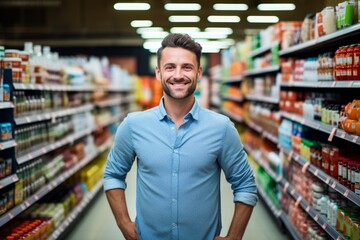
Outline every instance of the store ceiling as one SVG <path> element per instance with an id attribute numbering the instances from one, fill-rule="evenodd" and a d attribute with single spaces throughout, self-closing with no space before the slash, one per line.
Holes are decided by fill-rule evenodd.
<path id="1" fill-rule="evenodd" d="M 196 0 L 190 1 L 186 0 L 180 1 L 152 0 L 135 1 L 93 0 L 0 0 L 0 45 L 23 45 L 23 41 L 31 41 L 38 44 L 44 44 L 52 46 L 141 46 L 144 40 L 129 23 L 133 20 L 152 20 L 155 27 L 163 27 L 166 32 L 173 26 L 196 26 L 202 30 L 206 27 L 229 27 L 233 28 L 233 34 L 229 36 L 235 40 L 243 39 L 246 29 L 263 29 L 272 24 L 254 23 L 248 23 L 246 19 L 247 15 L 277 15 L 281 21 L 302 21 L 307 13 L 320 11 L 327 5 L 336 5 L 338 1 L 317 1 L 311 0 L 285 1 L 245 0 L 247 1 Z M 201 11 L 193 12 L 176 12 L 176 14 L 197 14 L 202 20 L 197 23 L 170 23 L 168 17 L 175 12 L 164 11 L 164 3 L 177 3 L 192 2 L 201 4 Z M 296 7 L 295 11 L 283 12 L 260 12 L 256 6 L 261 3 L 273 3 L 290 2 L 295 3 Z M 152 7 L 147 11 L 115 11 L 113 5 L 117 2 L 148 2 Z M 246 3 L 250 8 L 246 11 L 224 11 L 218 12 L 213 9 L 214 3 L 240 3 Z M 211 23 L 206 20 L 209 15 L 238 15 L 242 20 L 238 23 Z"/>

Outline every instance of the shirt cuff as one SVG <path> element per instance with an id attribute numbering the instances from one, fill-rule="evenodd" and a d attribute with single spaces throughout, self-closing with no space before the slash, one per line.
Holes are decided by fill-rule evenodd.
<path id="1" fill-rule="evenodd" d="M 235 193 L 234 198 L 234 202 L 240 202 L 244 203 L 248 205 L 255 206 L 258 200 L 258 197 L 256 193 L 252 193 L 243 192 L 239 193 Z"/>
<path id="2" fill-rule="evenodd" d="M 126 183 L 120 180 L 116 179 L 104 179 L 103 183 L 104 187 L 104 191 L 110 190 L 113 189 L 126 189 Z"/>

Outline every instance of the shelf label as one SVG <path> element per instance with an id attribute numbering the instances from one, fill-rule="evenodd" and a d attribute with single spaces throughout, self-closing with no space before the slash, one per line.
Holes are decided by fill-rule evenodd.
<path id="1" fill-rule="evenodd" d="M 346 132 L 344 131 L 343 130 L 340 136 L 342 139 L 345 139 L 346 135 Z"/>
<path id="2" fill-rule="evenodd" d="M 345 197 L 349 197 L 348 196 L 350 192 L 349 189 L 346 189 L 345 193 L 344 194 Z"/>
<path id="3" fill-rule="evenodd" d="M 343 240 L 343 239 L 340 235 L 339 237 L 338 235 L 337 240 Z"/>
<path id="4" fill-rule="evenodd" d="M 4 145 L 0 143 L 0 150 L 3 150 L 4 149 Z"/>
<path id="5" fill-rule="evenodd" d="M 31 122 L 31 119 L 29 117 L 25 117 L 26 122 L 29 123 Z"/>
<path id="6" fill-rule="evenodd" d="M 323 230 L 324 228 L 324 231 L 327 227 L 328 226 L 326 222 L 322 225 Z"/>
<path id="7" fill-rule="evenodd" d="M 307 213 L 310 211 L 310 206 L 308 205 L 305 210 Z"/>
<path id="8" fill-rule="evenodd" d="M 289 185 L 289 184 L 287 181 L 283 188 L 283 192 L 286 193 L 288 189 Z"/>
<path id="9" fill-rule="evenodd" d="M 331 132 L 328 138 L 328 141 L 331 142 L 332 142 L 333 138 L 336 133 L 337 129 L 338 128 L 334 127 Z"/>
<path id="10" fill-rule="evenodd" d="M 18 176 L 17 175 L 13 175 L 12 178 L 13 183 L 14 182 L 18 181 Z"/>
<path id="11" fill-rule="evenodd" d="M 3 186 L 3 185 L 1 181 L 0 184 L 0 190 Z"/>
<path id="12" fill-rule="evenodd" d="M 14 216 L 13 212 L 9 212 L 8 215 L 11 220 Z"/>
<path id="13" fill-rule="evenodd" d="M 314 174 L 317 178 L 319 171 L 317 168 L 314 173 Z"/>
<path id="14" fill-rule="evenodd" d="M 290 161 L 291 163 L 292 158 L 294 153 L 293 150 L 291 150 L 288 156 L 289 163 Z"/>
<path id="15" fill-rule="evenodd" d="M 310 166 L 310 162 L 306 162 L 302 168 L 302 173 L 305 173 L 309 167 Z"/>
<path id="16" fill-rule="evenodd" d="M 359 137 L 360 136 L 354 136 L 352 140 L 353 143 L 356 143 Z"/>
<path id="17" fill-rule="evenodd" d="M 290 191 L 291 195 L 294 195 L 295 193 L 295 189 L 293 189 Z"/>
<path id="18" fill-rule="evenodd" d="M 315 221 L 317 222 L 319 218 L 318 214 L 316 214 L 314 218 Z"/>
<path id="19" fill-rule="evenodd" d="M 337 184 L 337 181 L 334 181 L 331 186 L 334 190 L 335 189 Z"/>
<path id="20" fill-rule="evenodd" d="M 333 81 L 332 85 L 333 89 L 336 85 L 336 81 Z"/>
<path id="21" fill-rule="evenodd" d="M 330 177 L 328 176 L 325 182 L 327 183 L 325 184 L 329 184 L 330 180 Z"/>

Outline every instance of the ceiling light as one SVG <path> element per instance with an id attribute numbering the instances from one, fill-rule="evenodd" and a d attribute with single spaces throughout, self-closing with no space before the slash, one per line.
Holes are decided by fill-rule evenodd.
<path id="1" fill-rule="evenodd" d="M 279 21 L 279 18 L 276 16 L 248 16 L 247 19 L 248 22 L 253 23 L 275 23 Z"/>
<path id="2" fill-rule="evenodd" d="M 200 17 L 195 15 L 172 15 L 174 16 L 170 16 L 169 19 L 170 22 L 198 22 L 200 21 Z"/>
<path id="3" fill-rule="evenodd" d="M 208 32 L 220 32 L 225 34 L 229 34 L 228 35 L 233 33 L 233 30 L 231 28 L 223 27 L 209 27 L 205 28 L 205 31 Z"/>
<path id="4" fill-rule="evenodd" d="M 271 3 L 267 4 L 259 4 L 257 7 L 258 10 L 263 11 L 290 11 L 295 10 L 296 7 L 295 4 L 289 3 L 276 3 L 270 4 Z"/>
<path id="5" fill-rule="evenodd" d="M 201 5 L 196 3 L 168 3 L 164 5 L 164 8 L 169 11 L 197 11 L 201 9 Z"/>
<path id="6" fill-rule="evenodd" d="M 160 32 L 164 31 L 164 29 L 160 27 L 150 27 L 146 28 L 139 28 L 135 31 L 139 34 L 142 34 L 146 32 Z"/>
<path id="7" fill-rule="evenodd" d="M 143 43 L 143 47 L 146 49 L 159 49 L 161 46 L 161 42 L 163 41 L 159 40 L 148 40 Z"/>
<path id="8" fill-rule="evenodd" d="M 200 31 L 200 28 L 196 27 L 172 27 L 170 30 L 171 33 L 183 33 L 198 32 Z"/>
<path id="9" fill-rule="evenodd" d="M 223 39 L 227 38 L 227 34 L 226 34 L 219 32 L 191 32 L 187 33 L 193 38 L 198 39 Z"/>
<path id="10" fill-rule="evenodd" d="M 208 19 L 209 22 L 231 22 L 233 23 L 240 22 L 240 17 L 236 16 L 219 16 L 211 15 L 213 16 L 209 16 Z"/>
<path id="11" fill-rule="evenodd" d="M 135 20 L 131 21 L 131 26 L 134 27 L 148 27 L 152 26 L 153 22 L 152 24 L 152 21 L 148 20 Z"/>
<path id="12" fill-rule="evenodd" d="M 213 7 L 215 10 L 230 11 L 244 11 L 248 10 L 248 5 L 246 4 L 239 4 L 233 3 L 235 4 L 229 3 L 225 3 L 223 4 L 214 4 Z"/>
<path id="13" fill-rule="evenodd" d="M 159 38 L 161 39 L 166 37 L 169 33 L 167 32 L 146 32 L 141 34 L 141 37 L 145 39 L 159 39 Z"/>
<path id="14" fill-rule="evenodd" d="M 115 3 L 114 5 L 114 9 L 117 10 L 149 10 L 150 8 L 150 4 L 146 3 L 133 3 L 129 2 L 131 3 Z"/>

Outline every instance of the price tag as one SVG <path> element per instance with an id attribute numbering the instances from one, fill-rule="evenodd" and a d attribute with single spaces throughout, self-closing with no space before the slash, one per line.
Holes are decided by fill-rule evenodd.
<path id="1" fill-rule="evenodd" d="M 310 206 L 308 205 L 305 210 L 307 213 L 310 211 Z"/>
<path id="2" fill-rule="evenodd" d="M 280 182 L 282 179 L 281 175 L 280 177 L 279 175 L 276 179 L 276 182 Z"/>
<path id="3" fill-rule="evenodd" d="M 291 195 L 294 195 L 295 193 L 295 189 L 293 189 L 290 191 Z"/>
<path id="4" fill-rule="evenodd" d="M 346 132 L 344 131 L 343 130 L 340 136 L 342 139 L 345 139 L 346 135 Z"/>
<path id="5" fill-rule="evenodd" d="M 309 167 L 310 166 L 310 162 L 306 162 L 302 168 L 302 173 L 305 173 Z"/>
<path id="6" fill-rule="evenodd" d="M 39 115 L 37 115 L 37 120 L 40 121 L 42 120 L 42 117 Z"/>
<path id="7" fill-rule="evenodd" d="M 336 85 L 336 81 L 333 81 L 332 83 L 332 87 L 335 87 Z"/>
<path id="8" fill-rule="evenodd" d="M 18 176 L 17 175 L 13 175 L 12 178 L 13 183 L 14 182 L 18 181 Z"/>
<path id="9" fill-rule="evenodd" d="M 31 119 L 29 117 L 25 117 L 26 122 L 29 123 L 31 122 Z"/>
<path id="10" fill-rule="evenodd" d="M 51 115 L 51 121 L 52 123 L 56 123 L 56 115 L 57 114 L 53 113 Z"/>
<path id="11" fill-rule="evenodd" d="M 30 204 L 27 200 L 24 202 L 26 207 L 29 207 L 30 205 Z"/>
<path id="12" fill-rule="evenodd" d="M 315 221 L 318 221 L 319 217 L 317 213 L 314 218 Z"/>
<path id="13" fill-rule="evenodd" d="M 348 85 L 348 87 L 352 87 L 353 85 L 353 81 L 350 81 Z"/>
<path id="14" fill-rule="evenodd" d="M 299 161 L 300 157 L 297 153 L 294 157 L 295 160 L 298 161 Z"/>
<path id="15" fill-rule="evenodd" d="M 26 208 L 25 206 L 26 205 L 22 204 L 20 206 L 23 212 Z"/>
<path id="16" fill-rule="evenodd" d="M 34 197 L 36 201 L 40 199 L 39 198 L 38 194 L 35 194 Z"/>
<path id="17" fill-rule="evenodd" d="M 328 141 L 331 142 L 332 142 L 333 138 L 336 133 L 337 129 L 338 128 L 334 127 L 331 132 L 328 138 Z"/>
<path id="18" fill-rule="evenodd" d="M 32 159 L 33 157 L 31 153 L 30 153 L 26 156 L 28 156 L 28 159 Z"/>
<path id="19" fill-rule="evenodd" d="M 347 189 L 344 194 L 345 197 L 348 197 L 350 191 L 348 190 L 350 189 Z"/>
<path id="20" fill-rule="evenodd" d="M 9 212 L 8 215 L 10 218 L 11 220 L 14 216 L 13 212 Z"/>
<path id="21" fill-rule="evenodd" d="M 299 196 L 295 203 L 295 206 L 298 207 L 302 199 L 302 198 L 303 197 Z"/>
<path id="22" fill-rule="evenodd" d="M 356 143 L 359 137 L 360 136 L 354 136 L 352 140 L 353 143 Z"/>
<path id="23" fill-rule="evenodd" d="M 283 192 L 286 193 L 288 189 L 289 185 L 289 183 L 286 183 L 283 188 Z"/>
<path id="24" fill-rule="evenodd" d="M 304 125 L 305 125 L 306 121 L 307 120 L 303 118 L 301 121 L 301 124 Z"/>
<path id="25" fill-rule="evenodd" d="M 44 148 L 41 149 L 41 150 L 44 155 L 46 153 L 46 149 Z"/>
<path id="26" fill-rule="evenodd" d="M 327 183 L 325 184 L 329 184 L 330 180 L 330 177 L 328 176 L 325 182 Z"/>
<path id="27" fill-rule="evenodd" d="M 0 184 L 0 190 L 3 186 L 3 185 L 1 181 Z"/>
<path id="28" fill-rule="evenodd" d="M 337 240 L 342 240 L 343 239 L 340 235 L 339 237 L 338 235 Z"/>
<path id="29" fill-rule="evenodd" d="M 322 225 L 323 230 L 324 228 L 324 231 L 327 227 L 328 226 L 326 222 Z"/>
<path id="30" fill-rule="evenodd" d="M 314 174 L 317 178 L 319 171 L 317 168 L 314 173 Z"/>
<path id="31" fill-rule="evenodd" d="M 334 190 L 335 189 L 337 184 L 337 181 L 334 181 L 331 186 Z"/>
<path id="32" fill-rule="evenodd" d="M 1 150 L 4 149 L 4 145 L 0 143 L 0 148 Z"/>

